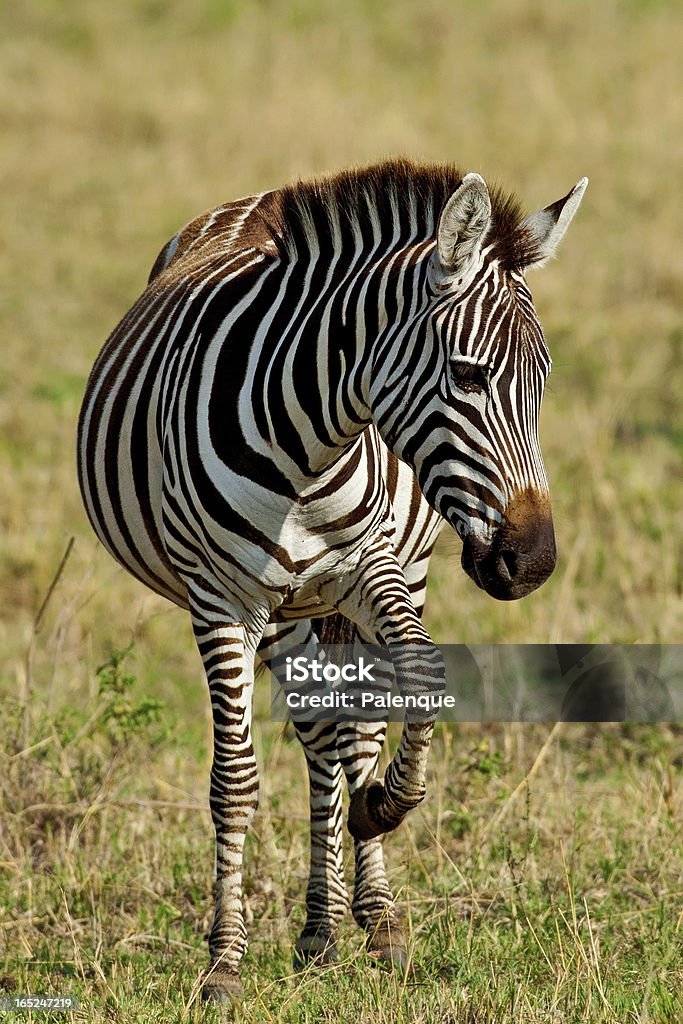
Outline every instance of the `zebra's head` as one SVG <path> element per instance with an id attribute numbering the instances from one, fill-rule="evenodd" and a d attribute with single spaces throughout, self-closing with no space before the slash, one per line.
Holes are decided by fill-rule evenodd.
<path id="1" fill-rule="evenodd" d="M 425 498 L 459 534 L 463 541 L 462 566 L 476 584 L 502 601 L 520 598 L 540 586 L 555 568 L 556 548 L 547 482 L 539 444 L 538 421 L 542 395 L 551 364 L 540 323 L 524 276 L 527 268 L 544 264 L 554 253 L 580 203 L 588 179 L 581 179 L 566 197 L 522 220 L 497 194 L 492 199 L 484 179 L 469 173 L 446 201 L 438 219 L 435 242 L 422 263 L 422 300 L 417 302 L 391 348 L 399 355 L 376 367 L 373 406 L 376 422 L 388 446 L 414 469 Z"/>

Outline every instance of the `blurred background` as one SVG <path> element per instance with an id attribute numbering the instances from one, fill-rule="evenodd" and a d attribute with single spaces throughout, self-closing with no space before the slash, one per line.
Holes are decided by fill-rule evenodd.
<path id="1" fill-rule="evenodd" d="M 560 198 L 584 174 L 591 186 L 554 263 L 529 278 L 555 363 L 542 411 L 541 438 L 553 499 L 560 561 L 549 583 L 521 603 L 498 604 L 476 589 L 459 568 L 459 541 L 444 535 L 433 561 L 426 617 L 435 640 L 445 643 L 662 643 L 683 641 L 681 544 L 683 351 L 681 326 L 683 121 L 681 8 L 668 0 L 343 0 L 4 0 L 0 5 L 0 715 L 0 801 L 9 812 L 0 828 L 0 948 L 9 929 L 0 987 L 29 992 L 33 969 L 45 972 L 39 991 L 64 992 L 66 968 L 98 1005 L 128 1007 L 121 1019 L 153 1019 L 137 998 L 187 999 L 205 960 L 213 854 L 207 806 L 210 736 L 207 692 L 186 615 L 143 589 L 101 550 L 82 511 L 75 473 L 75 427 L 87 374 L 107 335 L 139 295 L 155 257 L 168 238 L 197 213 L 238 196 L 392 155 L 456 163 L 516 191 L 529 211 Z M 680 895 L 680 860 L 676 862 L 674 766 L 680 763 L 680 735 L 666 728 L 554 727 L 509 727 L 438 732 L 428 802 L 388 847 L 395 885 L 413 895 L 413 922 L 422 922 L 445 993 L 472 992 L 473 1019 L 516 1020 L 519 979 L 535 974 L 525 999 L 549 999 L 529 1021 L 548 1021 L 566 996 L 566 1019 L 617 1020 L 679 1020 L 669 993 L 683 990 L 674 902 Z M 307 853 L 307 812 L 300 753 L 269 720 L 269 686 L 258 691 L 257 755 L 265 770 L 244 885 L 259 972 L 286 999 L 293 914 L 301 922 Z M 345 996 L 324 988 L 320 998 L 342 1015 L 363 990 L 352 976 Z M 457 1019 L 451 1001 L 441 1013 L 406 1010 L 406 1020 Z M 353 1019 L 378 1022 L 371 995 Z M 519 927 L 529 907 L 539 931 Z M 670 1009 L 648 1017 L 641 1000 Z M 510 965 L 491 985 L 493 962 Z M 158 971 L 161 935 L 169 966 Z"/>
<path id="2" fill-rule="evenodd" d="M 555 263 L 530 277 L 555 363 L 542 414 L 542 442 L 553 495 L 559 551 L 558 569 L 548 584 L 520 604 L 498 604 L 479 592 L 460 571 L 458 539 L 444 535 L 434 562 L 427 611 L 428 624 L 440 642 L 657 642 L 683 639 L 681 584 L 681 456 L 683 448 L 681 327 L 682 209 L 681 18 L 674 4 L 649 0 L 565 3 L 504 0 L 478 2 L 331 0 L 125 0 L 115 5 L 86 0 L 5 0 L 0 9 L 2 360 L 0 383 L 1 458 L 0 641 L 9 693 L 20 683 L 36 615 L 71 535 L 77 539 L 52 601 L 52 615 L 40 627 L 59 632 L 59 658 L 36 643 L 36 659 L 52 659 L 53 687 L 64 694 L 93 676 L 89 659 L 134 640 L 142 659 L 180 681 L 198 674 L 186 616 L 144 591 L 100 550 L 81 510 L 74 468 L 75 425 L 86 376 L 108 333 L 140 293 L 158 250 L 179 227 L 202 210 L 237 196 L 394 154 L 456 163 L 516 190 L 529 210 L 556 200 L 584 173 L 592 179 L 586 198 Z"/>

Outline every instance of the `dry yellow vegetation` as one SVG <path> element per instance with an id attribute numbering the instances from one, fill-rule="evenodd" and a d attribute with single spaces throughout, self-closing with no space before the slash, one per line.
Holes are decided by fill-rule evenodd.
<path id="1" fill-rule="evenodd" d="M 75 427 L 86 375 L 107 334 L 141 291 L 156 253 L 173 232 L 200 211 L 235 196 L 394 154 L 456 163 L 517 191 L 530 209 L 557 198 L 585 173 L 592 181 L 556 262 L 530 279 L 555 363 L 542 414 L 542 442 L 553 495 L 560 563 L 549 584 L 521 603 L 501 606 L 480 593 L 461 573 L 456 538 L 444 538 L 434 560 L 426 618 L 434 636 L 442 642 L 683 642 L 682 552 L 683 330 L 681 325 L 683 128 L 681 12 L 668 0 L 461 0 L 345 0 L 121 0 L 5 0 L 0 6 L 0 322 L 0 695 L 9 732 L 0 760 L 7 827 L 0 835 L 0 872 L 10 865 L 0 918 L 0 956 L 8 974 L 57 936 L 70 949 L 78 985 L 97 993 L 99 1019 L 133 1019 L 126 995 L 142 962 L 125 958 L 166 927 L 174 956 L 192 948 L 174 1019 L 181 1019 L 204 954 L 193 938 L 209 907 L 209 819 L 177 806 L 164 818 L 163 802 L 206 802 L 208 704 L 186 617 L 137 585 L 100 550 L 81 509 L 75 474 Z M 680 808 L 676 801 L 675 737 L 666 730 L 630 735 L 573 732 L 549 755 L 521 824 L 509 824 L 509 845 L 486 824 L 537 756 L 543 733 L 493 732 L 490 751 L 467 731 L 458 755 L 444 732 L 431 804 L 395 848 L 408 863 L 415 920 L 432 955 L 426 976 L 437 976 L 449 948 L 473 951 L 473 906 L 487 921 L 476 949 L 482 977 L 457 974 L 457 1000 L 445 979 L 439 1013 L 454 1020 L 472 992 L 468 1020 L 549 1021 L 563 1007 L 564 1020 L 674 1022 L 675 929 L 673 906 L 680 897 Z M 302 893 L 305 805 L 299 756 L 264 723 L 259 739 L 267 769 L 256 865 L 249 876 L 257 932 L 280 941 L 269 906 L 287 910 Z M 98 732 L 98 666 L 134 641 L 136 682 L 188 723 L 184 743 L 121 750 L 120 737 Z M 431 1019 L 428 1001 L 411 1015 L 400 991 L 365 988 L 347 992 L 358 1020 Z M 187 933 L 146 907 L 154 885 L 171 906 L 173 883 L 201 861 L 201 885 L 176 903 L 193 921 Z M 526 986 L 517 1012 L 486 978 L 497 949 L 507 951 L 498 968 L 501 993 L 515 990 L 515 970 Z M 287 957 L 267 963 L 264 943 L 256 948 L 266 1007 Z M 42 617 L 37 615 L 71 536 L 76 542 Z M 86 716 L 69 731 L 48 717 L 66 706 Z M 160 971 L 155 999 L 176 999 L 174 975 Z M 287 1020 L 337 1020 L 337 1016 L 294 1016 L 298 989 L 289 987 Z M 536 946 L 524 922 L 527 908 L 544 929 Z M 462 783 L 439 775 L 448 763 L 471 772 Z M 460 894 L 452 922 L 440 885 Z M 42 917 L 31 895 L 33 885 L 52 904 Z M 51 890 L 44 871 L 45 851 L 59 878 Z M 115 804 L 123 799 L 160 800 L 162 806 Z M 274 890 L 258 888 L 276 862 Z M 163 845 L 171 828 L 177 846 Z"/>

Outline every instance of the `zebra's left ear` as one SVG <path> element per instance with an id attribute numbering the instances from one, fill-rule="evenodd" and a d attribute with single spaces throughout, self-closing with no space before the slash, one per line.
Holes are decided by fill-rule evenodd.
<path id="1" fill-rule="evenodd" d="M 491 201 L 486 183 L 478 173 L 468 173 L 447 201 L 440 216 L 437 232 L 437 244 L 432 264 L 435 277 L 448 280 L 462 278 L 476 263 L 480 248 L 491 222 Z"/>
<path id="2" fill-rule="evenodd" d="M 588 183 L 588 178 L 583 176 L 566 196 L 552 204 L 528 216 L 521 225 L 527 236 L 530 248 L 534 255 L 526 265 L 526 269 L 543 266 L 555 253 L 557 247 L 565 233 L 579 206 Z"/>

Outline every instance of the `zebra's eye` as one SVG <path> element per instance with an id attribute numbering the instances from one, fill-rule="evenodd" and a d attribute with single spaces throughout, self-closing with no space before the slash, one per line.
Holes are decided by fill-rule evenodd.
<path id="1" fill-rule="evenodd" d="M 461 390 L 468 392 L 478 392 L 486 389 L 489 382 L 489 368 L 481 365 L 452 358 L 450 362 L 450 370 L 453 383 Z"/>

